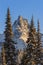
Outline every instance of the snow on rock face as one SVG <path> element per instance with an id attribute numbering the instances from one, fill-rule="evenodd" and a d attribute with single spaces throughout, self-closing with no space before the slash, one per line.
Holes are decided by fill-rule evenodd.
<path id="1" fill-rule="evenodd" d="M 27 19 L 23 19 L 20 15 L 17 20 L 14 22 L 13 26 L 13 30 L 15 38 L 18 38 L 24 40 L 24 42 L 26 42 L 28 35 L 28 30 L 29 32 L 28 27 L 28 23 Z"/>
<path id="2" fill-rule="evenodd" d="M 13 39 L 16 43 L 15 48 L 16 46 L 16 49 L 20 50 L 24 50 L 26 47 L 26 43 L 21 39 L 15 39 L 17 38 Z"/>

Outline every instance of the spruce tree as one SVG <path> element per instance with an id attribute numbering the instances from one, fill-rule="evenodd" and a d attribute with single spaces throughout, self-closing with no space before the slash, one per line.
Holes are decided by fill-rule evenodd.
<path id="1" fill-rule="evenodd" d="M 4 33 L 5 35 L 5 40 L 4 44 L 3 49 L 2 56 L 4 54 L 6 54 L 4 56 L 5 60 L 6 61 L 4 61 L 3 56 L 2 57 L 3 61 L 5 62 L 2 63 L 6 63 L 2 65 L 16 65 L 16 54 L 15 47 L 15 43 L 12 39 L 13 35 L 11 23 L 10 16 L 10 12 L 8 7 L 7 13 L 6 24 L 6 25 Z"/>
<path id="2" fill-rule="evenodd" d="M 32 47 L 31 48 L 31 65 L 36 65 L 36 59 L 35 61 L 36 55 L 36 43 L 37 45 L 36 38 L 36 30 L 34 24 L 33 15 L 32 17 L 30 27 L 30 34 L 29 32 L 30 38 L 30 43 Z"/>
<path id="3" fill-rule="evenodd" d="M 36 49 L 37 45 L 36 34 L 36 29 L 34 25 L 33 15 L 32 17 L 30 27 L 30 31 L 29 36 L 30 40 L 29 38 L 31 47 L 31 54 L 30 52 L 31 56 L 31 61 L 30 59 L 31 63 L 30 61 L 31 65 L 36 65 L 36 59 L 35 61 L 36 55 Z"/>
<path id="4" fill-rule="evenodd" d="M 39 21 L 38 19 L 38 23 L 37 34 L 37 47 L 36 52 L 37 50 L 36 57 L 36 65 L 41 65 L 41 38 L 40 27 Z"/>

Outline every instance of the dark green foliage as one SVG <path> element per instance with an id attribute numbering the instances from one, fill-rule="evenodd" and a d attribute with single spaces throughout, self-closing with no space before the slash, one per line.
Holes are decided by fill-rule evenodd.
<path id="1" fill-rule="evenodd" d="M 36 52 L 37 50 L 36 57 L 37 55 L 36 59 L 36 63 L 37 65 L 40 64 L 41 65 L 41 39 L 40 28 L 39 21 L 38 19 L 38 23 L 37 34 L 37 45 Z"/>
<path id="2" fill-rule="evenodd" d="M 5 64 L 8 65 L 16 65 L 16 54 L 17 56 L 15 49 L 14 43 L 15 45 L 15 43 L 12 39 L 13 35 L 11 23 L 10 18 L 10 12 L 8 7 L 7 13 L 6 24 L 5 32 L 3 33 L 5 33 L 5 37 L 4 48 L 5 52 L 3 52 L 3 55 L 5 53 L 5 62 L 6 60 Z M 4 60 L 4 59 L 3 58 L 3 60 Z"/>
<path id="3" fill-rule="evenodd" d="M 9 40 L 10 42 L 13 35 L 11 23 L 10 18 L 10 13 L 9 8 L 8 8 L 6 21 L 6 26 L 4 34 L 5 32 L 5 41 L 9 43 Z"/>
<path id="4" fill-rule="evenodd" d="M 36 30 L 34 26 L 34 23 L 33 16 L 32 16 L 30 28 L 29 36 L 30 40 L 31 48 L 29 51 L 31 50 L 30 55 L 31 53 L 31 60 L 30 61 L 31 65 L 36 65 L 36 59 L 35 61 L 36 55 L 36 44 L 37 46 L 36 37 Z"/>

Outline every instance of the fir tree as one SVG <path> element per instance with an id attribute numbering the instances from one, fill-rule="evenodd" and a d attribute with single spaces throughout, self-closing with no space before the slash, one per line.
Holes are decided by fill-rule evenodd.
<path id="1" fill-rule="evenodd" d="M 2 52 L 2 55 L 4 54 L 4 57 L 5 59 L 3 59 L 4 62 L 3 62 L 4 64 L 3 65 L 16 65 L 16 51 L 15 51 L 15 45 L 14 45 L 16 43 L 12 40 L 12 37 L 13 37 L 12 26 L 11 26 L 11 20 L 10 20 L 10 11 L 9 11 L 9 7 L 7 11 L 7 18 L 6 18 L 6 28 L 5 28 L 5 32 L 4 33 L 5 34 L 5 42 L 4 42 L 3 52 Z M 3 55 L 2 58 L 3 58 Z M 5 60 L 5 61 L 4 61 Z"/>
<path id="2" fill-rule="evenodd" d="M 37 47 L 36 52 L 37 50 L 36 57 L 36 65 L 41 65 L 41 38 L 40 27 L 39 21 L 38 19 L 38 23 L 37 34 Z"/>
<path id="3" fill-rule="evenodd" d="M 30 34 L 29 32 L 30 38 L 30 43 L 32 47 L 31 48 L 31 65 L 36 65 L 36 59 L 35 61 L 36 55 L 36 43 L 37 45 L 36 38 L 36 30 L 34 24 L 33 15 L 32 17 L 30 27 Z"/>

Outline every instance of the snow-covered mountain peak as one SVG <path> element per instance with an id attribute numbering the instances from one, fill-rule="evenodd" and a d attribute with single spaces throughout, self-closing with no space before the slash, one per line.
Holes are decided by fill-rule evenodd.
<path id="1" fill-rule="evenodd" d="M 13 27 L 14 37 L 17 38 L 24 40 L 24 42 L 26 42 L 28 35 L 28 31 L 29 31 L 28 27 L 28 23 L 27 19 L 25 19 L 21 16 L 19 16 L 17 20 L 14 22 Z"/>

